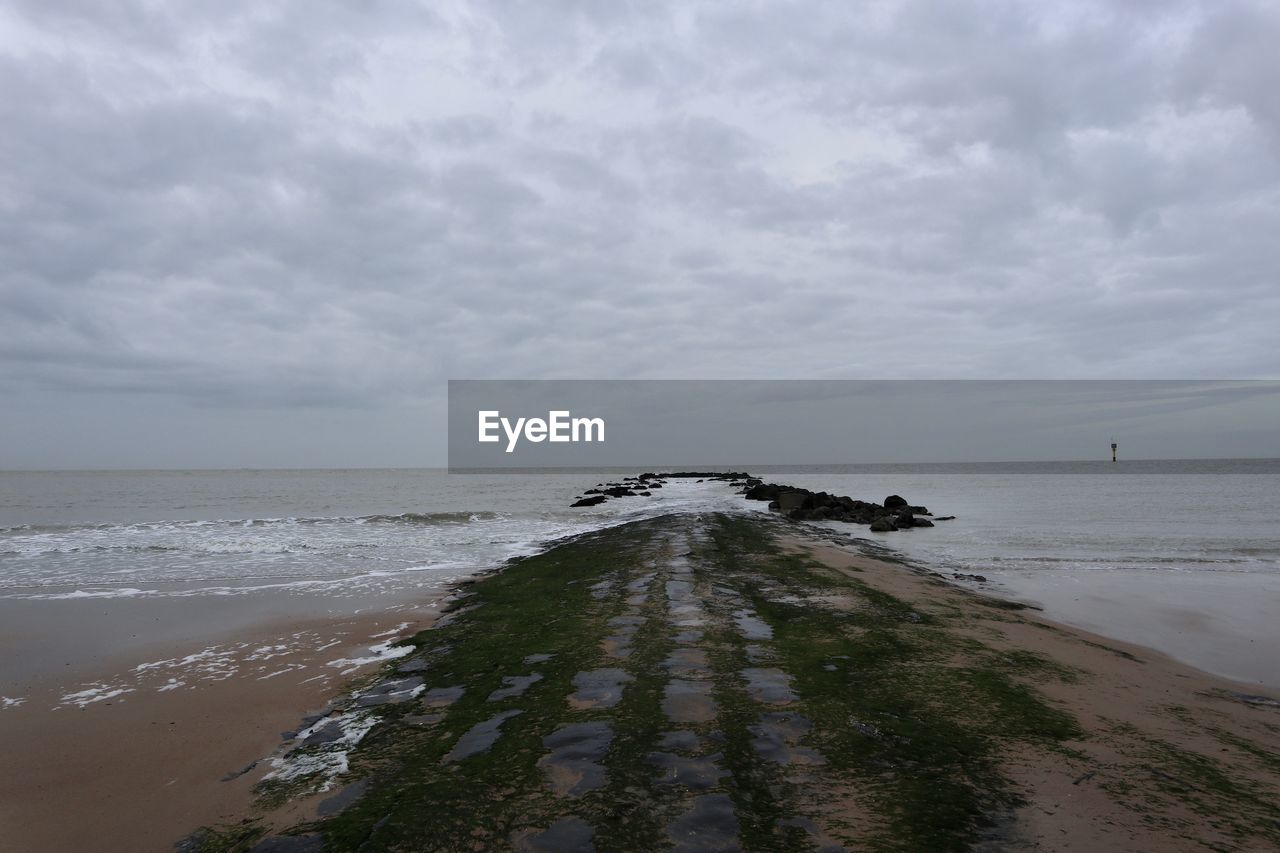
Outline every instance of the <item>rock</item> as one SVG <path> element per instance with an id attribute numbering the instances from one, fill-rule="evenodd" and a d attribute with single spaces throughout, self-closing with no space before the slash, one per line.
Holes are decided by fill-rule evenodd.
<path id="1" fill-rule="evenodd" d="M 335 794 L 320 802 L 316 809 L 318 817 L 326 817 L 337 814 L 345 810 L 355 803 L 364 793 L 368 786 L 369 780 L 363 779 L 344 787 Z"/>
<path id="2" fill-rule="evenodd" d="M 913 527 L 915 523 L 915 519 L 912 513 L 908 511 L 900 513 L 894 518 L 894 523 L 897 528 L 901 529 Z"/>
<path id="3" fill-rule="evenodd" d="M 784 487 L 774 484 L 760 483 L 747 489 L 744 494 L 747 499 L 767 501 L 775 500 Z"/>
<path id="4" fill-rule="evenodd" d="M 946 521 L 953 520 L 957 517 L 953 516 L 942 516 L 940 517 L 935 517 L 933 521 Z"/>
<path id="5" fill-rule="evenodd" d="M 791 511 L 805 508 L 804 504 L 809 495 L 802 492 L 794 491 L 787 491 L 777 495 L 780 511 L 784 514 L 790 515 Z"/>
<path id="6" fill-rule="evenodd" d="M 630 489 L 620 485 L 616 485 L 604 490 L 604 494 L 613 497 L 619 497 L 634 496 L 635 492 Z"/>
<path id="7" fill-rule="evenodd" d="M 883 515 L 873 520 L 870 525 L 871 532 L 886 532 L 893 531 L 897 529 L 893 522 Z"/>
<path id="8" fill-rule="evenodd" d="M 571 507 L 584 507 L 597 505 L 606 501 L 608 499 L 603 495 L 597 494 L 597 495 L 582 498 L 572 504 Z"/>
<path id="9" fill-rule="evenodd" d="M 886 509 L 895 509 L 908 506 L 907 500 L 898 495 L 891 495 L 886 497 L 883 504 Z"/>
<path id="10" fill-rule="evenodd" d="M 926 518 L 914 517 L 913 520 L 913 527 L 933 527 L 934 525 L 932 521 Z"/>

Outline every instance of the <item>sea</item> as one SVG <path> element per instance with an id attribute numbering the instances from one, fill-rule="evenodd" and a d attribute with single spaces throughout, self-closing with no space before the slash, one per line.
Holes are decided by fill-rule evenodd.
<path id="1" fill-rule="evenodd" d="M 0 598 L 51 607 L 59 601 L 305 595 L 307 598 L 383 602 L 437 590 L 562 538 L 628 521 L 674 512 L 767 512 L 764 503 L 748 501 L 721 482 L 673 481 L 650 497 L 615 499 L 591 508 L 569 508 L 584 489 L 637 472 L 612 469 L 541 471 L 536 473 L 452 473 L 440 469 L 358 470 L 0 471 Z M 1182 602 L 1179 591 L 1226 588 L 1221 579 L 1247 579 L 1240 589 L 1246 604 L 1274 609 L 1280 602 L 1280 459 L 854 465 L 744 469 L 772 481 L 881 502 L 891 493 L 935 513 L 956 516 L 933 527 L 873 535 L 864 526 L 831 525 L 945 573 L 982 574 L 989 589 L 1025 599 L 1049 601 L 1055 614 L 1093 629 L 1123 633 L 1110 623 L 1124 620 L 1134 601 L 1077 594 L 1085 584 L 1089 590 L 1125 590 L 1124 596 L 1167 611 L 1170 595 L 1174 605 L 1221 614 L 1223 602 Z"/>

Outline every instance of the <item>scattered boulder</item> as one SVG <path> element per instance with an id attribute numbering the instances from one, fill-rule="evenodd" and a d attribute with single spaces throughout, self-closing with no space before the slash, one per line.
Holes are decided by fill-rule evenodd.
<path id="1" fill-rule="evenodd" d="M 812 503 L 806 505 L 809 496 L 804 493 L 796 491 L 788 491 L 777 494 L 777 501 L 780 509 L 783 514 L 789 514 L 795 510 L 802 509 L 812 509 Z"/>
<path id="2" fill-rule="evenodd" d="M 595 506 L 611 497 L 652 496 L 652 491 L 663 487 L 665 478 L 675 477 L 696 480 L 700 482 L 718 481 L 729 485 L 749 500 L 767 501 L 768 508 L 795 520 L 830 521 L 868 525 L 872 531 L 879 532 L 934 526 L 934 521 L 954 520 L 955 516 L 925 517 L 931 515 L 927 507 L 909 504 L 902 496 L 894 494 L 885 497 L 884 505 L 820 491 L 816 492 L 804 488 L 765 482 L 746 473 L 704 472 L 684 472 L 662 473 L 646 472 L 641 475 L 623 478 L 621 482 L 602 483 L 584 492 L 583 497 L 570 506 L 577 507 Z"/>
<path id="3" fill-rule="evenodd" d="M 755 485 L 748 487 L 744 494 L 747 499 L 751 500 L 774 501 L 785 487 L 775 484 L 759 483 Z"/>

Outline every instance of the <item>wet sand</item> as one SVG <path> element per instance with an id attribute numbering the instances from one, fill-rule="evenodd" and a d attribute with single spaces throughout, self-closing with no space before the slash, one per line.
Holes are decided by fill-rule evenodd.
<path id="1" fill-rule="evenodd" d="M 45 651 L 50 656 L 84 644 L 55 677 L 48 674 L 51 658 L 42 659 L 43 676 L 27 661 L 15 700 L 0 712 L 0 747 L 5 771 L 0 777 L 0 832 L 4 849 L 20 851 L 171 851 L 174 843 L 199 826 L 234 822 L 251 810 L 253 787 L 271 767 L 263 760 L 280 745 L 282 733 L 298 729 L 305 715 L 322 710 L 341 685 L 373 669 L 388 641 L 428 626 L 436 614 L 437 600 L 319 618 L 262 620 L 263 613 L 299 603 L 258 602 L 256 608 L 239 596 L 240 611 L 216 631 L 220 608 L 209 609 L 206 599 L 146 602 L 120 607 L 121 602 L 4 602 L 30 619 L 55 614 L 67 618 L 66 639 Z M 85 634 L 111 625 L 119 632 L 139 612 L 153 614 L 161 630 L 107 656 Z M 10 622 L 7 642 L 16 647 L 21 622 Z M 189 628 L 185 641 L 179 633 L 185 609 Z M 136 622 L 131 633 L 146 634 Z"/>
<path id="2" fill-rule="evenodd" d="M 1280 689 L 1280 619 L 1280 575 L 1258 572 L 1125 571 L 1046 571 L 1016 576 L 991 575 L 995 593 L 1043 607 L 1045 616 L 1097 633 L 1158 650 L 1200 669 L 1259 688 Z"/>
<path id="3" fill-rule="evenodd" d="M 1033 749 L 1007 751 L 1003 763 L 1029 802 L 1010 817 L 1007 834 L 994 849 L 1171 851 L 1203 849 L 1205 843 L 1227 850 L 1265 850 L 1269 844 L 1258 839 L 1243 842 L 1223 828 L 1221 818 L 1205 812 L 1215 780 L 1190 775 L 1210 765 L 1221 769 L 1222 777 L 1260 791 L 1280 792 L 1280 776 L 1273 761 L 1258 757 L 1280 753 L 1280 706 L 1274 692 L 1259 695 L 1259 684 L 1224 678 L 1194 667 L 1150 647 L 1092 633 L 1025 609 L 992 619 L 988 616 L 957 632 L 1014 654 L 1032 653 L 1079 673 L 1078 679 L 1036 681 L 1036 688 L 1080 722 L 1085 735 L 1069 743 L 1075 755 L 1038 754 Z M 811 555 L 830 568 L 870 582 L 878 588 L 915 603 L 924 612 L 965 592 L 962 588 L 940 592 L 935 579 L 850 552 L 847 548 L 818 546 L 803 537 L 788 541 L 794 552 Z M 1155 616 L 1141 622 L 1150 630 L 1178 630 Z"/>

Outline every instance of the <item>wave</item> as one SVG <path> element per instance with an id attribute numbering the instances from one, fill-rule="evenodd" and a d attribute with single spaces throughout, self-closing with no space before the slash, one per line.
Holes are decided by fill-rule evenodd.
<path id="1" fill-rule="evenodd" d="M 149 532 L 224 527 L 233 528 L 339 524 L 349 523 L 360 524 L 379 523 L 424 525 L 500 521 L 510 518 L 510 514 L 494 511 L 462 510 L 444 512 L 385 514 L 349 516 L 278 517 L 234 519 L 173 519 L 142 522 L 116 523 L 51 524 L 28 524 L 0 527 L 0 535 L 19 537 L 26 535 L 61 534 L 80 531 L 107 532 Z"/>

